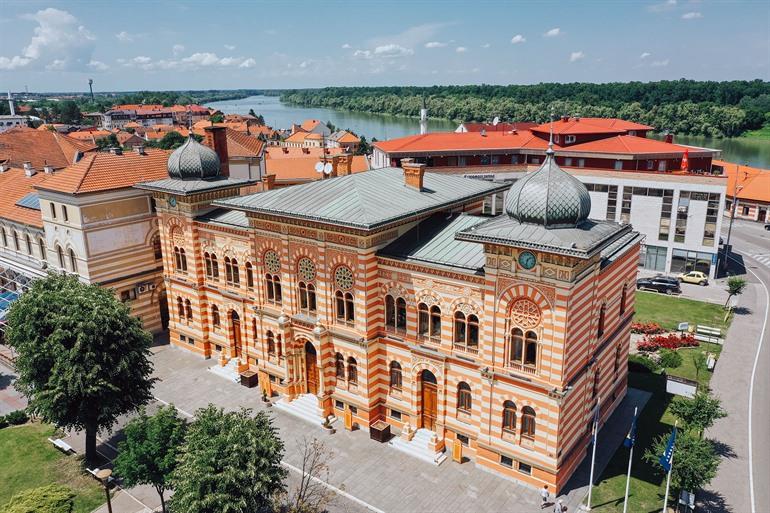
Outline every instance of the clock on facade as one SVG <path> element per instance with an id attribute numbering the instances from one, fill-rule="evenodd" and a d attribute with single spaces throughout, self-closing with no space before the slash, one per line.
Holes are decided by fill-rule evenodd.
<path id="1" fill-rule="evenodd" d="M 519 264 L 525 269 L 529 270 L 533 268 L 536 264 L 536 259 L 535 255 L 531 252 L 527 251 L 524 251 L 519 254 L 518 259 Z"/>
<path id="2" fill-rule="evenodd" d="M 170 197 L 168 200 L 168 203 L 170 207 L 175 207 L 177 203 L 175 198 L 174 197 Z"/>

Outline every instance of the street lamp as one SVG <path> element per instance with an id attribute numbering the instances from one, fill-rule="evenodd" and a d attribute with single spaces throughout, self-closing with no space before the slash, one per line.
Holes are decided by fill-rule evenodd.
<path id="1" fill-rule="evenodd" d="M 737 193 L 744 188 L 742 185 L 738 185 L 738 177 L 740 170 L 740 165 L 736 165 L 735 184 L 732 203 L 731 213 L 729 222 L 727 239 L 724 247 L 722 265 L 723 272 L 727 270 L 727 259 L 728 249 L 730 245 L 731 231 L 737 208 Z"/>
<path id="2" fill-rule="evenodd" d="M 95 473 L 95 477 L 102 483 L 104 487 L 107 500 L 108 512 L 112 513 L 111 500 L 109 490 L 109 480 L 113 470 L 107 469 L 101 469 Z"/>

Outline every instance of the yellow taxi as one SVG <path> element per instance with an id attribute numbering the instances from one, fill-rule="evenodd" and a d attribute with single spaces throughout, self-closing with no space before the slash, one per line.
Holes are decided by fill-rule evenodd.
<path id="1" fill-rule="evenodd" d="M 678 280 L 681 282 L 696 284 L 704 286 L 708 285 L 708 277 L 705 273 L 698 271 L 691 271 L 686 273 L 682 273 L 677 276 Z"/>

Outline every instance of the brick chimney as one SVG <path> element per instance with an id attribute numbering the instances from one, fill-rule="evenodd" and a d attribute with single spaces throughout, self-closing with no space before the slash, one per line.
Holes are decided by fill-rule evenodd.
<path id="1" fill-rule="evenodd" d="M 352 172 L 351 168 L 352 164 L 352 155 L 348 153 L 341 153 L 333 156 L 333 165 L 335 168 L 337 176 L 343 176 L 351 174 Z"/>
<path id="2" fill-rule="evenodd" d="M 44 173 L 47 174 L 53 174 L 54 172 L 54 167 L 46 163 L 44 166 Z"/>
<path id="3" fill-rule="evenodd" d="M 30 177 L 35 175 L 36 171 L 32 165 L 30 161 L 26 161 L 23 163 L 23 167 L 25 174 L 25 176 Z"/>
<path id="4" fill-rule="evenodd" d="M 665 142 L 671 144 L 673 144 L 674 140 L 674 136 L 672 133 L 668 133 L 668 131 L 665 135 Z"/>
<path id="5" fill-rule="evenodd" d="M 222 176 L 229 177 L 229 158 L 227 148 L 227 136 L 226 134 L 227 128 L 220 126 L 208 126 L 204 128 L 205 132 L 204 141 L 205 145 L 213 149 L 218 155 L 220 162 L 220 173 Z"/>
<path id="6" fill-rule="evenodd" d="M 133 147 L 136 154 L 141 155 L 146 155 L 145 149 L 143 145 L 138 145 Z"/>
<path id="7" fill-rule="evenodd" d="M 275 184 L 276 174 L 267 174 L 262 176 L 262 192 L 271 190 L 275 188 Z"/>
<path id="8" fill-rule="evenodd" d="M 403 170 L 405 182 L 405 185 L 413 188 L 419 191 L 423 190 L 423 181 L 426 165 L 419 163 L 415 163 L 412 158 L 401 159 L 401 166 Z"/>

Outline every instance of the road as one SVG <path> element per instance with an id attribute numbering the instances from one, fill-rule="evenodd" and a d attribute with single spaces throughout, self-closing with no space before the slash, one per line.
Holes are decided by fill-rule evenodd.
<path id="1" fill-rule="evenodd" d="M 714 392 L 720 399 L 729 416 L 720 420 L 708 431 L 707 436 L 721 442 L 725 456 L 720 465 L 717 475 L 702 498 L 706 512 L 763 513 L 770 510 L 770 392 L 770 322 L 768 318 L 768 304 L 770 296 L 770 234 L 758 223 L 735 221 L 732 233 L 733 254 L 730 262 L 732 270 L 738 274 L 744 271 L 748 284 L 738 301 L 738 308 L 723 351 L 711 383 Z"/>

